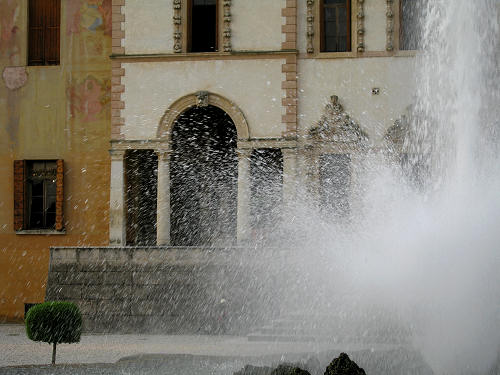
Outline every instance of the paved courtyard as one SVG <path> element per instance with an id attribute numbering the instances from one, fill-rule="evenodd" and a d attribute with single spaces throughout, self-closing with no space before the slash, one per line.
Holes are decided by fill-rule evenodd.
<path id="1" fill-rule="evenodd" d="M 185 354 L 211 356 L 240 356 L 247 357 L 269 355 L 281 355 L 285 353 L 299 353 L 323 351 L 330 347 L 324 343 L 305 343 L 249 342 L 246 337 L 222 336 L 159 335 L 133 335 L 82 335 L 80 343 L 74 344 L 61 344 L 57 346 L 57 363 L 113 363 L 123 358 L 133 356 L 148 354 Z M 0 367 L 23 365 L 41 365 L 50 362 L 52 347 L 46 343 L 33 342 L 26 337 L 24 325 L 0 325 Z"/>
<path id="2" fill-rule="evenodd" d="M 0 325 L 0 375 L 32 375 L 36 374 L 57 375 L 119 375 L 131 374 L 160 375 L 189 375 L 193 374 L 231 375 L 248 364 L 274 366 L 281 362 L 305 362 L 313 356 L 320 366 L 312 375 L 323 374 L 325 366 L 343 350 L 348 353 L 372 375 L 398 375 L 402 373 L 428 375 L 433 374 L 420 356 L 409 348 L 379 345 L 375 348 L 367 346 L 328 343 L 324 342 L 249 342 L 246 337 L 222 336 L 156 335 L 82 335 L 80 344 L 58 344 L 56 366 L 50 366 L 51 352 L 51 344 L 33 342 L 27 338 L 23 325 Z"/>

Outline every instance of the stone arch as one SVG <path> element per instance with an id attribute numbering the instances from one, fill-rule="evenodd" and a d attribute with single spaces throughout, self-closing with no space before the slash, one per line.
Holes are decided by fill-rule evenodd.
<path id="1" fill-rule="evenodd" d="M 157 138 L 164 141 L 170 142 L 173 128 L 175 122 L 180 115 L 187 110 L 195 106 L 202 107 L 210 105 L 216 106 L 227 113 L 236 127 L 238 140 L 249 140 L 249 128 L 245 117 L 243 113 L 235 103 L 217 94 L 206 91 L 199 91 L 180 98 L 170 105 L 161 120 L 157 132 Z"/>

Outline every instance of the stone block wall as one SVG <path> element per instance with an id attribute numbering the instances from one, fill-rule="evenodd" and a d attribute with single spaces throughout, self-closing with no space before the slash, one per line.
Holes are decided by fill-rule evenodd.
<path id="1" fill-rule="evenodd" d="M 274 263 L 269 261 L 270 252 L 237 248 L 225 249 L 165 247 L 133 247 L 73 248 L 51 248 L 49 275 L 45 300 L 62 300 L 75 302 L 80 308 L 83 316 L 85 332 L 122 332 L 185 333 L 197 334 L 214 333 L 245 333 L 278 313 L 276 296 L 277 274 L 268 268 Z"/>

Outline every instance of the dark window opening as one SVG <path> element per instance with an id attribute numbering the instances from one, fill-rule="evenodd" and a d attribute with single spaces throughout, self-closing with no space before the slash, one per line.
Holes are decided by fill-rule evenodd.
<path id="1" fill-rule="evenodd" d="M 60 61 L 60 0 L 29 0 L 28 51 L 28 65 L 58 65 Z"/>
<path id="2" fill-rule="evenodd" d="M 57 168 L 56 161 L 29 161 L 27 164 L 27 178 L 26 183 L 27 205 L 27 216 L 26 229 L 54 229 L 56 221 L 56 190 Z"/>
<path id="3" fill-rule="evenodd" d="M 126 226 L 126 241 L 127 245 L 145 246 L 151 246 L 156 244 L 157 201 L 157 157 L 153 150 L 131 150 L 126 152 L 125 165 L 125 174 L 127 183 L 126 198 L 127 215 Z"/>
<path id="4" fill-rule="evenodd" d="M 193 107 L 181 114 L 174 124 L 172 135 L 172 150 L 170 165 L 171 192 L 170 196 L 171 214 L 171 244 L 175 246 L 229 246 L 234 244 L 236 240 L 238 160 L 236 155 L 237 137 L 236 127 L 228 114 L 217 107 L 209 105 L 205 107 Z"/>
<path id="5" fill-rule="evenodd" d="M 189 6 L 188 11 L 190 15 L 188 27 L 189 36 L 188 41 L 188 52 L 214 52 L 218 50 L 217 41 L 218 18 L 217 13 L 217 0 L 191 0 Z"/>
<path id="6" fill-rule="evenodd" d="M 280 149 L 256 149 L 252 152 L 250 161 L 251 183 L 251 190 L 250 205 L 252 236 L 254 240 L 271 240 L 281 220 L 283 173 L 283 161 L 282 154 Z"/>
<path id="7" fill-rule="evenodd" d="M 341 218 L 347 216 L 350 210 L 349 200 L 351 184 L 351 160 L 349 155 L 345 154 L 326 154 L 320 156 L 320 176 L 321 198 L 320 206 L 322 214 L 327 218 Z"/>
<path id="8" fill-rule="evenodd" d="M 321 5 L 321 52 L 346 52 L 351 51 L 351 0 L 322 0 Z"/>
<path id="9" fill-rule="evenodd" d="M 421 0 L 400 0 L 400 33 L 399 50 L 417 50 L 421 48 L 422 32 L 421 24 L 423 12 L 422 6 L 424 2 Z"/>

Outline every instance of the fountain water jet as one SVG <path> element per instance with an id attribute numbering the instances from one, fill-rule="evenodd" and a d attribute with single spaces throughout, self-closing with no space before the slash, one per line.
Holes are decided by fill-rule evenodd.
<path id="1" fill-rule="evenodd" d="M 311 315 L 321 305 L 323 309 L 340 312 L 344 316 L 364 311 L 361 316 L 374 332 L 381 318 L 374 315 L 372 323 L 367 323 L 374 308 L 386 313 L 405 327 L 404 333 L 421 352 L 437 374 L 483 373 L 491 368 L 500 348 L 500 230 L 500 160 L 499 145 L 500 117 L 499 26 L 500 4 L 498 0 L 471 1 L 463 0 L 424 1 L 422 34 L 423 46 L 416 58 L 416 96 L 403 149 L 406 159 L 406 176 L 419 169 L 420 185 L 416 188 L 400 169 L 400 162 L 386 163 L 380 154 L 374 153 L 368 156 L 362 168 L 365 173 L 354 194 L 363 203 L 352 208 L 352 221 L 328 225 L 303 203 L 292 216 L 301 218 L 299 232 L 306 225 L 310 235 L 298 246 L 304 249 L 299 268 L 306 275 L 301 281 L 309 285 L 292 286 L 290 293 L 308 298 Z M 318 300 L 330 299 L 322 305 Z"/>

